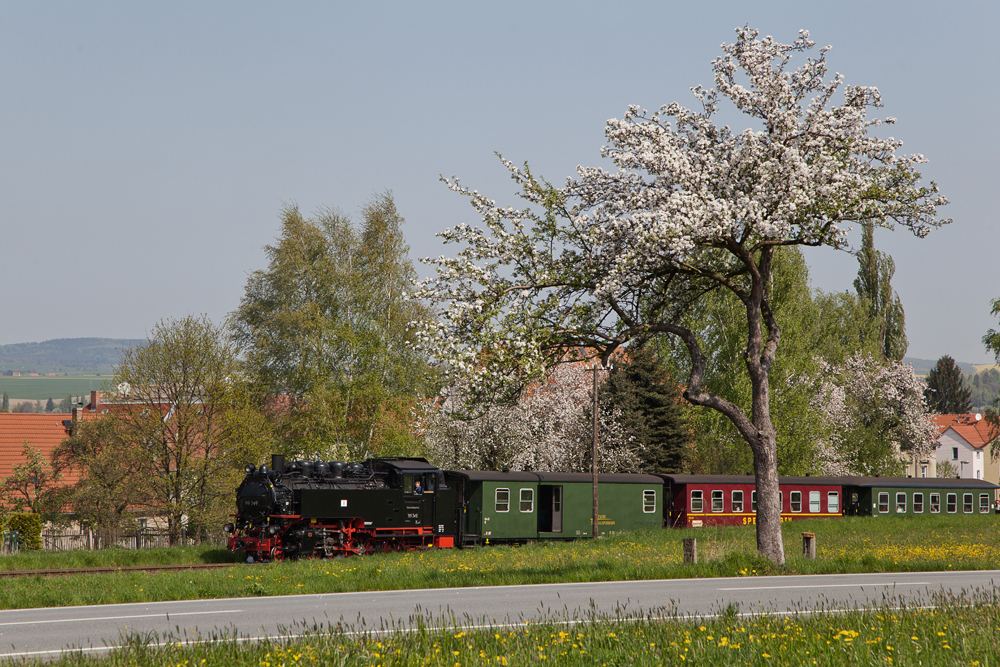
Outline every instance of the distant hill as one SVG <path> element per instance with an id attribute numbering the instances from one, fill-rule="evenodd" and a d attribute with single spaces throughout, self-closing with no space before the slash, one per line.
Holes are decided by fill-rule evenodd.
<path id="1" fill-rule="evenodd" d="M 918 376 L 924 377 L 927 376 L 931 368 L 935 367 L 937 363 L 937 359 L 931 360 L 909 357 L 904 357 L 902 362 L 911 364 L 914 369 L 914 373 Z M 964 374 L 974 374 L 978 371 L 976 365 L 968 363 L 956 361 L 956 364 Z"/>
<path id="2" fill-rule="evenodd" d="M 110 374 L 119 360 L 120 350 L 147 342 L 141 339 L 72 338 L 70 339 L 56 339 L 38 343 L 9 344 L 0 346 L 0 373 L 10 371 L 69 374 Z"/>

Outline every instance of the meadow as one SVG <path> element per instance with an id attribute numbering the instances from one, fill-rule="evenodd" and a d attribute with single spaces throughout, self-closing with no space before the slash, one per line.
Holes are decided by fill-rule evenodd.
<path id="1" fill-rule="evenodd" d="M 889 600 L 876 608 L 843 612 L 821 610 L 784 615 L 768 614 L 743 615 L 731 607 L 707 618 L 682 618 L 670 613 L 639 618 L 553 618 L 524 625 L 433 628 L 421 623 L 414 631 L 400 628 L 354 634 L 343 628 L 290 629 L 289 637 L 246 642 L 235 636 L 194 639 L 187 637 L 125 637 L 123 646 L 104 655 L 70 653 L 49 664 L 172 667 L 230 665 L 260 667 L 286 667 L 306 665 L 385 667 L 397 665 L 424 665 L 431 667 L 498 666 L 535 664 L 619 666 L 698 664 L 711 665 L 797 665 L 814 666 L 867 665 L 983 666 L 1000 664 L 1000 650 L 993 633 L 1000 620 L 1000 605 L 994 591 L 976 591 L 959 595 L 939 594 L 910 606 Z"/>
<path id="2" fill-rule="evenodd" d="M 105 383 L 111 380 L 110 376 L 92 376 L 63 376 L 53 377 L 41 376 L 37 377 L 23 376 L 19 377 L 7 376 L 0 376 L 0 393 L 6 391 L 12 402 L 28 400 L 46 400 L 52 397 L 56 403 L 68 396 L 84 396 L 88 397 L 91 390 L 101 390 Z"/>
<path id="3" fill-rule="evenodd" d="M 5 579 L 0 587 L 0 609 L 148 601 L 400 589 L 700 577 L 944 570 L 949 569 L 995 569 L 1000 561 L 1000 516 L 981 515 L 968 517 L 847 517 L 835 520 L 814 519 L 785 523 L 783 529 L 787 559 L 785 568 L 778 568 L 756 553 L 753 527 L 647 531 L 619 534 L 596 540 L 397 553 L 351 558 L 233 566 L 222 570 L 152 573 L 127 572 L 49 577 L 34 576 Z M 237 558 L 222 549 L 188 547 L 179 549 L 117 550 L 94 552 L 39 553 L 0 557 L 0 570 L 177 563 L 223 562 Z M 697 537 L 700 561 L 696 566 L 683 564 L 682 539 Z M 801 532 L 816 533 L 817 557 L 814 561 L 801 556 Z"/>

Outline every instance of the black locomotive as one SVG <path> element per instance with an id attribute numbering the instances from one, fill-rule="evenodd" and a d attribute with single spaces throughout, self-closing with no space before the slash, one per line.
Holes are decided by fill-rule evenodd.
<path id="1" fill-rule="evenodd" d="M 281 560 L 285 558 L 333 557 L 435 546 L 452 547 L 456 531 L 456 492 L 446 485 L 444 472 L 421 458 L 371 459 L 362 463 L 294 461 L 286 465 L 283 456 L 273 455 L 271 468 L 247 466 L 247 476 L 237 490 L 237 522 L 228 524 L 225 529 L 233 535 L 227 543 L 230 550 L 243 550 L 249 560 Z"/>

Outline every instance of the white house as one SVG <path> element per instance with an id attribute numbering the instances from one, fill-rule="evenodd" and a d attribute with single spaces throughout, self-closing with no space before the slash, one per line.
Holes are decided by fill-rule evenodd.
<path id="1" fill-rule="evenodd" d="M 966 478 L 983 479 L 997 484 L 1000 476 L 1000 462 L 992 459 L 990 452 L 990 427 L 981 414 L 933 415 L 933 419 L 937 425 L 940 433 L 935 452 L 937 466 L 947 462 L 954 468 L 956 476 Z"/>

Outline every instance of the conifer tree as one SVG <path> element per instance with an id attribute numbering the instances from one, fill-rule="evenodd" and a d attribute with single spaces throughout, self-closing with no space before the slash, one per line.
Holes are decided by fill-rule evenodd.
<path id="1" fill-rule="evenodd" d="M 644 471 L 654 473 L 676 473 L 686 470 L 691 435 L 685 411 L 681 404 L 677 386 L 652 352 L 646 348 L 629 349 L 628 355 L 617 360 L 601 392 L 605 408 L 616 409 L 622 414 L 620 421 L 641 446 L 640 451 Z"/>
<path id="2" fill-rule="evenodd" d="M 927 388 L 925 394 L 930 412 L 942 414 L 959 414 L 969 412 L 971 408 L 970 391 L 964 384 L 961 371 L 951 356 L 945 355 L 939 359 L 935 367 L 930 370 L 927 379 Z"/>

